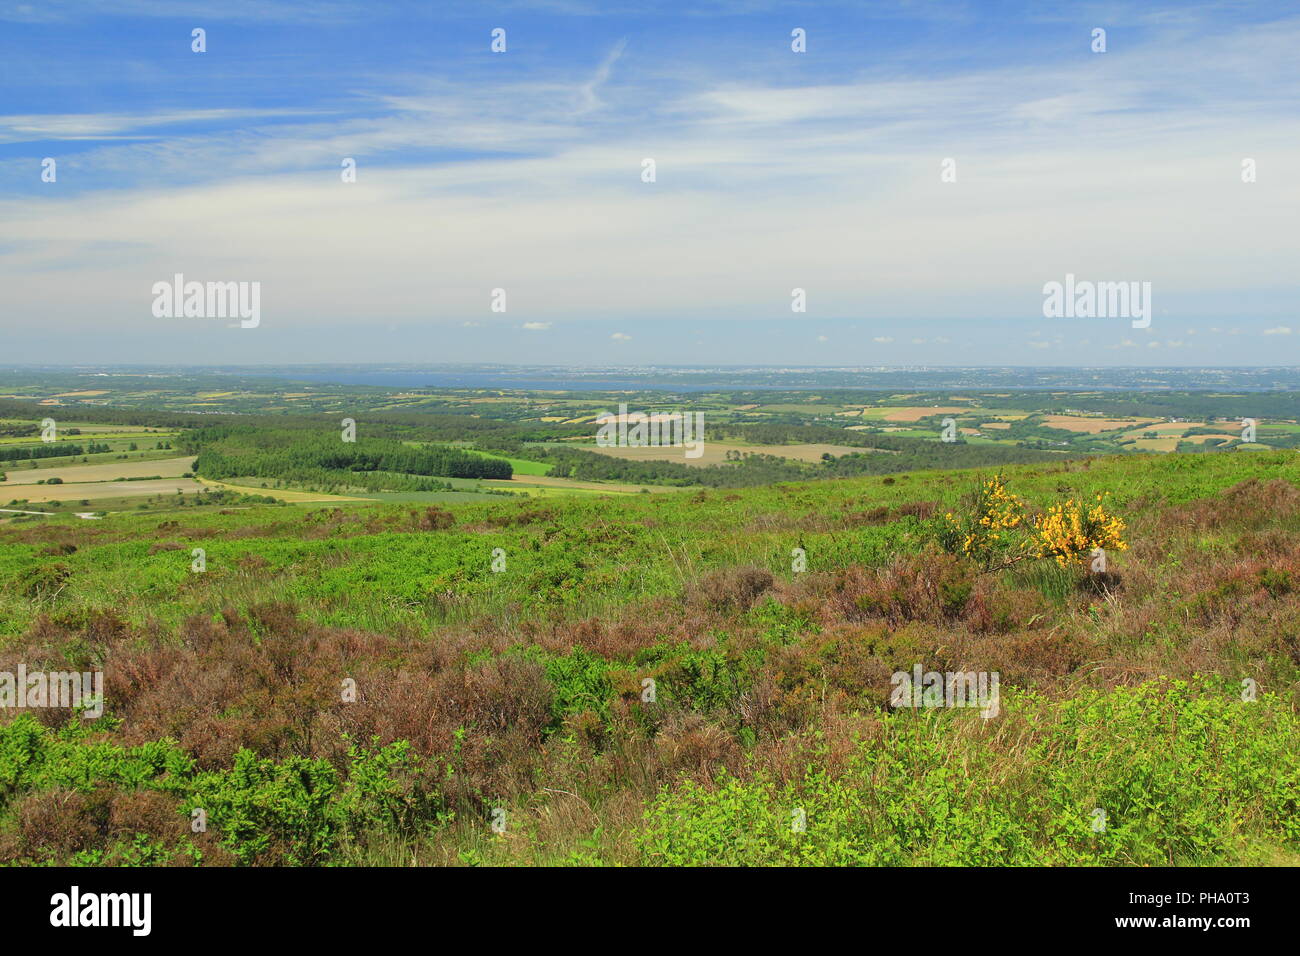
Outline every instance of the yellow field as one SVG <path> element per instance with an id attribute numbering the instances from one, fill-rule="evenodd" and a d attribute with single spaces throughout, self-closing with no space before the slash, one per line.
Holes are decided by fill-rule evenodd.
<path id="1" fill-rule="evenodd" d="M 191 470 L 195 459 L 191 457 L 138 461 L 124 461 L 91 465 L 76 465 L 38 469 L 11 469 L 7 471 L 8 479 L 0 487 L 35 484 L 53 477 L 61 478 L 65 483 L 96 483 L 111 482 L 120 477 L 125 478 L 153 476 L 168 478 L 178 477 Z M 119 487 L 125 483 L 116 482 Z"/>
<path id="2" fill-rule="evenodd" d="M 1187 430 L 1206 427 L 1206 422 L 1156 422 L 1151 424 L 1131 429 L 1124 433 L 1124 437 L 1142 440 L 1143 435 L 1150 432 L 1155 432 L 1160 439 L 1175 438 L 1182 437 Z M 1240 433 L 1225 433 L 1215 435 L 1195 436 L 1187 440 L 1200 441 L 1210 437 L 1220 437 L 1234 439 L 1240 439 Z"/>
<path id="3" fill-rule="evenodd" d="M 1144 418 L 1122 419 L 1093 418 L 1081 416 L 1049 415 L 1044 417 L 1043 424 L 1047 427 L 1092 434 L 1124 428 L 1132 428 L 1143 423 L 1156 421 L 1154 419 Z"/>
<path id="4" fill-rule="evenodd" d="M 969 408 L 956 406 L 903 406 L 905 407 L 869 409 L 863 412 L 865 417 L 882 418 L 886 421 L 895 422 L 915 422 L 923 418 L 935 415 L 961 414 L 967 412 Z"/>
<path id="5" fill-rule="evenodd" d="M 1241 438 L 1240 434 L 1225 434 L 1203 435 L 1188 436 L 1181 439 L 1193 443 L 1203 443 L 1208 440 L 1215 438 L 1229 440 L 1236 440 Z"/>
<path id="6" fill-rule="evenodd" d="M 1179 440 L 1176 436 L 1171 438 L 1140 439 L 1131 446 L 1145 451 L 1160 452 L 1173 452 L 1176 448 Z"/>
<path id="7" fill-rule="evenodd" d="M 0 484 L 0 498 L 6 499 L 26 499 L 31 502 L 52 501 L 73 501 L 111 498 L 144 497 L 162 494 L 174 495 L 178 490 L 188 494 L 199 491 L 203 486 L 193 479 L 179 478 L 129 482 L 103 482 L 55 485 L 27 485 L 15 486 L 7 496 L 3 490 L 9 483 Z"/>
<path id="8" fill-rule="evenodd" d="M 1011 424 L 1007 422 L 989 422 L 991 423 L 986 423 L 981 427 L 985 429 L 1006 430 L 1011 428 Z"/>
<path id="9" fill-rule="evenodd" d="M 63 429 L 77 428 L 85 435 L 91 434 L 125 438 L 137 438 L 150 439 L 170 437 L 177 433 L 175 429 L 154 429 L 147 432 L 140 428 L 118 425 L 103 425 L 68 422 L 59 427 Z M 83 436 L 71 436 L 72 441 Z"/>
<path id="10" fill-rule="evenodd" d="M 93 465 L 79 465 L 8 472 L 8 480 L 0 485 L 0 500 L 25 499 L 33 503 L 149 497 L 158 495 L 195 494 L 205 489 L 223 488 L 245 494 L 265 495 L 289 502 L 317 502 L 363 500 L 358 498 L 301 491 L 267 489 L 231 483 L 179 477 L 192 469 L 194 457 L 180 457 L 171 459 L 124 461 Z M 63 478 L 63 484 L 35 484 L 52 477 Z M 159 475 L 157 479 L 119 481 L 115 478 L 144 478 Z"/>
<path id="11" fill-rule="evenodd" d="M 590 450 L 620 458 L 639 461 L 678 461 L 687 465 L 700 466 L 724 463 L 728 452 L 739 452 L 743 454 L 764 454 L 807 462 L 817 462 L 825 452 L 835 456 L 862 452 L 871 453 L 875 449 L 826 444 L 814 444 L 767 446 L 735 445 L 707 441 L 699 458 L 685 458 L 685 447 L 660 446 L 644 447 L 602 447 L 590 444 Z"/>

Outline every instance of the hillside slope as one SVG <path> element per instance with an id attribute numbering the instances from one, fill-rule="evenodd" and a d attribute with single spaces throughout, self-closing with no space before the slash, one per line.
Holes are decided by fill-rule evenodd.
<path id="1" fill-rule="evenodd" d="M 1104 500 L 1126 523 L 1127 550 L 1111 553 L 1106 575 L 1036 559 L 991 574 L 937 546 L 945 514 L 963 512 L 980 474 L 935 472 L 695 493 L 476 504 L 453 509 L 272 507 L 9 521 L 0 527 L 0 672 L 103 669 L 107 716 L 90 722 L 51 707 L 0 718 L 0 859 L 31 862 L 123 862 L 1024 863 L 1292 862 L 1300 848 L 1300 762 L 1295 711 L 1300 662 L 1300 459 L 1291 452 L 1107 459 L 1005 468 L 1007 484 L 1035 514 L 1065 499 Z M 997 674 L 1002 693 L 995 717 L 970 707 L 892 707 L 893 674 L 920 671 Z M 191 832 L 193 810 L 204 810 L 207 832 Z"/>

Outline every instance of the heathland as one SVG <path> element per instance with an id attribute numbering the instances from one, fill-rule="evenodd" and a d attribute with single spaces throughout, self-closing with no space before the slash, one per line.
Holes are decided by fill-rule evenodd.
<path id="1" fill-rule="evenodd" d="M 719 423 L 718 441 L 865 449 L 862 453 L 679 466 L 686 475 L 750 468 L 736 487 L 601 455 L 581 442 L 591 425 L 436 411 L 325 410 L 198 416 L 161 407 L 32 406 L 35 394 L 0 408 L 18 448 L 62 445 L 63 456 L 6 459 L 14 500 L 0 519 L 0 673 L 102 672 L 105 712 L 94 720 L 60 706 L 0 709 L 0 861 L 23 864 L 820 864 L 1113 865 L 1300 863 L 1300 460 L 1290 447 L 1265 447 L 1267 434 L 1287 435 L 1284 402 L 1257 414 L 1260 440 L 1187 455 L 1002 446 L 849 429 L 814 412 L 800 423 Z M 900 706 L 897 674 L 996 674 L 997 707 Z M 1113 425 L 1152 416 L 1073 394 L 1067 408 Z M 650 470 L 615 486 L 575 477 L 588 458 Z M 204 489 L 130 497 L 125 491 L 156 476 Z M 528 477 L 560 482 L 551 498 L 500 493 Z M 47 414 L 81 433 L 42 443 L 33 431 Z M 1223 397 L 1192 420 L 1224 422 L 1241 412 Z M 77 486 L 82 508 L 37 498 Z M 508 480 L 452 471 L 510 468 Z M 358 440 L 345 443 L 338 424 L 354 417 Z M 1071 414 L 1040 397 L 1036 416 Z M 53 486 L 12 481 L 36 475 L 64 478 Z M 433 491 L 397 488 L 403 481 L 444 483 Z"/>

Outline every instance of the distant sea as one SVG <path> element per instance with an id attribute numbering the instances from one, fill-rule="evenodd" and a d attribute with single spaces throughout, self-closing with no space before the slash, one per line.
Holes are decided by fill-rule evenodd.
<path id="1" fill-rule="evenodd" d="M 651 377 L 633 380 L 610 379 L 594 377 L 578 379 L 526 377 L 498 371 L 430 372 L 408 371 L 339 371 L 306 373 L 296 370 L 277 372 L 241 369 L 241 373 L 317 383 L 374 386 L 389 388 L 461 388 L 578 391 L 602 391 L 663 389 L 682 392 L 740 388 L 735 383 L 722 380 L 710 383 L 684 383 L 680 381 L 658 381 Z M 742 386 L 747 389 L 789 389 L 789 385 L 764 384 Z"/>
<path id="2" fill-rule="evenodd" d="M 1034 368 L 882 368 L 875 369 L 673 368 L 660 369 L 596 368 L 471 366 L 426 368 L 361 366 L 271 367 L 227 367 L 223 372 L 321 384 L 381 387 L 391 389 L 451 388 L 571 391 L 634 391 L 657 390 L 671 392 L 851 389 L 917 391 L 962 389 L 1137 391 L 1229 389 L 1239 391 L 1295 390 L 1300 387 L 1300 370 L 1295 368 L 1217 369 L 1171 368 L 1158 369 Z"/>

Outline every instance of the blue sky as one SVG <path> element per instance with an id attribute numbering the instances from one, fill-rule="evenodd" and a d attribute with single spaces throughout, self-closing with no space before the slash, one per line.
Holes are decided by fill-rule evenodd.
<path id="1" fill-rule="evenodd" d="M 265 362 L 482 361 L 594 364 L 1297 364 L 1300 172 L 1300 9 L 1293 3 L 660 3 L 516 2 L 512 3 L 50 2 L 0 4 L 0 362 Z M 179 272 L 191 280 L 261 282 L 262 323 L 250 330 L 216 319 L 154 318 L 150 286 Z M 1151 281 L 1155 315 L 1146 330 L 1121 319 L 1044 319 L 1042 286 L 1070 274 L 1097 281 Z M 341 182 L 342 158 L 357 160 L 357 182 Z M 791 312 L 791 289 L 806 289 L 807 312 Z M 206 29 L 207 52 L 191 52 L 192 28 Z M 807 31 L 807 53 L 791 52 L 792 29 Z M 506 53 L 490 52 L 492 29 L 506 30 Z M 41 181 L 43 158 L 57 160 L 57 181 Z M 506 289 L 506 313 L 489 310 L 495 288 Z M 1106 29 L 1106 53 L 1090 50 L 1095 27 Z M 1256 161 L 1257 182 L 1241 182 L 1244 158 Z M 655 160 L 656 182 L 642 182 L 643 159 Z M 955 160 L 956 182 L 940 181 L 946 158 Z"/>

